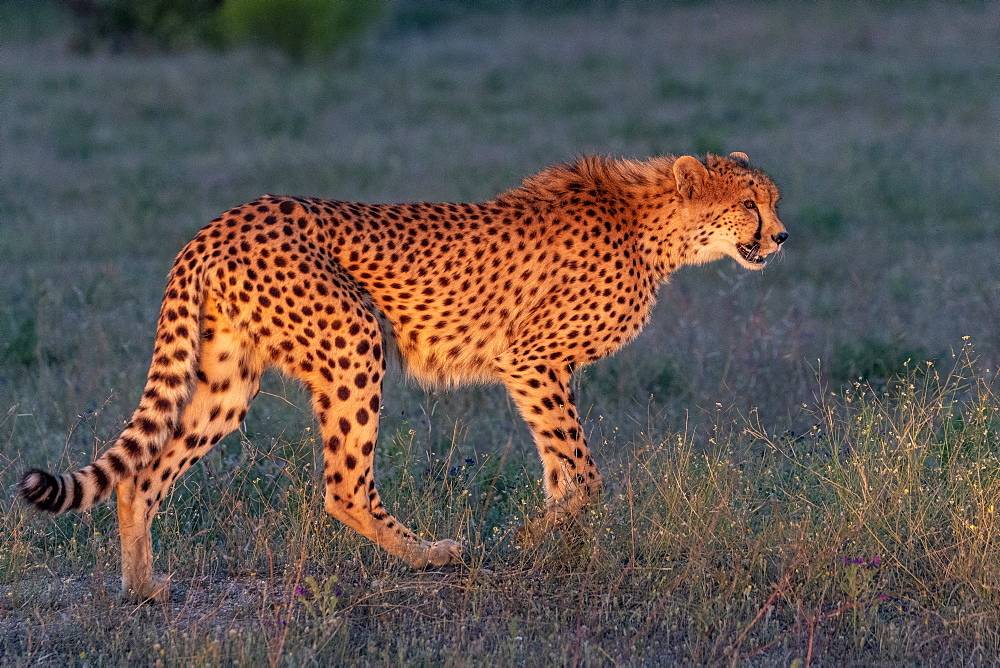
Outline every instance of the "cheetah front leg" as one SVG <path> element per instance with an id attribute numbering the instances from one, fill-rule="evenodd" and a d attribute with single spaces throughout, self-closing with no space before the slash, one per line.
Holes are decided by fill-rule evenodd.
<path id="1" fill-rule="evenodd" d="M 503 382 L 532 432 L 543 466 L 543 482 L 546 500 L 546 507 L 543 515 L 527 524 L 520 532 L 520 540 L 529 544 L 537 542 L 544 535 L 556 529 L 573 517 L 599 493 L 601 479 L 586 443 L 569 386 L 571 374 L 569 367 L 540 361 L 537 356 L 532 361 L 519 364 L 516 358 L 501 367 Z"/>

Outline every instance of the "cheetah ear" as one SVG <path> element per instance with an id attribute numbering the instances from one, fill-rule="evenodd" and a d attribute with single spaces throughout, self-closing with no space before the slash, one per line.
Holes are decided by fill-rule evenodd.
<path id="1" fill-rule="evenodd" d="M 708 177 L 708 169 L 698 160 L 691 156 L 681 156 L 673 163 L 673 170 L 677 192 L 686 199 L 692 199 L 701 195 L 705 181 Z"/>
<path id="2" fill-rule="evenodd" d="M 731 152 L 730 157 L 735 159 L 740 160 L 749 164 L 750 162 L 749 158 L 747 154 L 742 152 Z"/>

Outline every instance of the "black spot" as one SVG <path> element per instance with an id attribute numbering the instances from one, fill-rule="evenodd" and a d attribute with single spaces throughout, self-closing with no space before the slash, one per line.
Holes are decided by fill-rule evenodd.
<path id="1" fill-rule="evenodd" d="M 118 456 L 113 453 L 108 453 L 107 459 L 115 473 L 120 477 L 125 475 L 128 469 L 122 460 Z"/>
<path id="2" fill-rule="evenodd" d="M 364 425 L 368 423 L 369 419 L 369 413 L 365 408 L 361 408 L 357 410 L 356 418 L 358 425 Z"/>
<path id="3" fill-rule="evenodd" d="M 104 470 L 94 462 L 90 467 L 97 486 L 100 491 L 104 491 L 109 485 L 109 480 Z"/>
<path id="4" fill-rule="evenodd" d="M 119 442 L 123 449 L 130 455 L 137 458 L 141 453 L 142 449 L 138 442 L 133 439 L 125 437 L 122 437 Z"/>
<path id="5" fill-rule="evenodd" d="M 224 380 L 216 383 L 212 383 L 210 388 L 211 392 L 216 393 L 222 393 L 226 392 L 230 389 L 231 383 L 229 379 Z"/>
<path id="6" fill-rule="evenodd" d="M 153 421 L 148 418 L 142 417 L 135 422 L 136 427 L 146 434 L 152 434 L 158 432 L 158 425 Z"/>

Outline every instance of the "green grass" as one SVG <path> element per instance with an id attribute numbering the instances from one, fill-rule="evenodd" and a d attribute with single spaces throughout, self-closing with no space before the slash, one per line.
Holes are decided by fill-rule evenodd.
<path id="1" fill-rule="evenodd" d="M 990 663 L 998 661 L 998 399 L 993 382 L 1000 359 L 997 116 L 1000 77 L 995 48 L 1000 12 L 993 4 L 929 4 L 714 4 L 635 8 L 427 5 L 396 7 L 350 58 L 298 65 L 269 50 L 74 57 L 65 48 L 71 29 L 48 4 L 0 5 L 0 437 L 0 659 L 4 664 L 191 663 L 629 663 Z M 744 150 L 783 187 L 781 215 L 792 235 L 780 259 L 758 275 L 724 262 L 683 270 L 663 289 L 650 326 L 632 346 L 579 374 L 576 395 L 608 489 L 578 527 L 530 551 L 516 548 L 513 530 L 540 505 L 539 469 L 527 431 L 499 387 L 424 393 L 393 376 L 387 385 L 377 460 L 385 503 L 418 532 L 466 541 L 468 568 L 444 573 L 411 571 L 323 513 L 307 396 L 292 382 L 270 375 L 244 426 L 178 482 L 153 528 L 157 570 L 174 574 L 174 597 L 165 605 L 130 606 L 118 599 L 119 553 L 113 503 L 80 516 L 36 516 L 13 497 L 16 478 L 30 465 L 62 470 L 87 463 L 118 431 L 141 393 L 163 281 L 175 251 L 224 208 L 268 192 L 380 201 L 484 199 L 545 165 L 588 151 L 633 155 Z"/>

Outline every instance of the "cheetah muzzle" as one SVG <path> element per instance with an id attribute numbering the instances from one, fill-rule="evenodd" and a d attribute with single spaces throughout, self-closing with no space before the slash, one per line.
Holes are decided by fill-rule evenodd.
<path id="1" fill-rule="evenodd" d="M 766 265 L 766 260 L 759 255 L 760 249 L 759 243 L 755 243 L 749 244 L 744 244 L 740 243 L 736 244 L 737 250 L 746 262 L 763 266 Z"/>
<path id="2" fill-rule="evenodd" d="M 730 256 L 749 270 L 763 267 L 788 236 L 775 211 L 779 195 L 772 181 L 740 152 L 724 157 L 667 156 L 638 161 L 590 157 L 545 170 L 490 201 L 479 203 L 368 204 L 311 198 L 266 196 L 232 209 L 210 222 L 181 250 L 170 272 L 158 321 L 152 360 L 142 399 L 117 441 L 92 463 L 75 472 L 52 475 L 33 468 L 21 478 L 20 495 L 44 512 L 87 510 L 117 491 L 124 589 L 132 598 L 165 598 L 170 578 L 154 575 L 150 525 L 171 484 L 244 420 L 265 369 L 274 367 L 306 383 L 322 436 L 325 509 L 338 520 L 414 566 L 442 566 L 463 561 L 462 544 L 449 538 L 428 542 L 391 515 L 376 489 L 374 459 L 387 357 L 396 352 L 406 372 L 423 385 L 448 387 L 481 382 L 502 383 L 530 429 L 542 462 L 546 510 L 521 533 L 533 539 L 561 527 L 597 495 L 602 483 L 570 391 L 572 370 L 615 352 L 636 337 L 648 319 L 660 284 L 680 267 Z"/>

